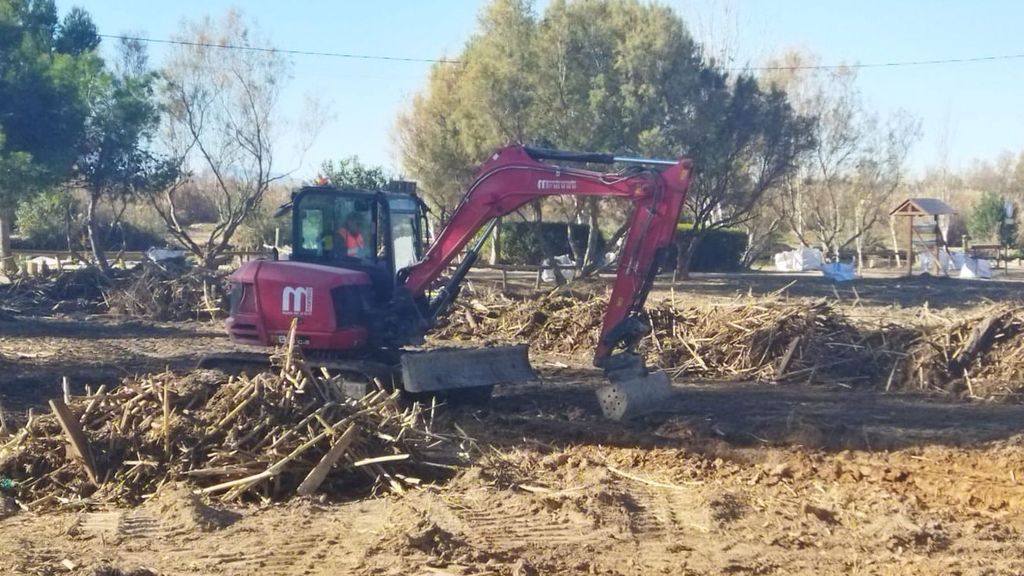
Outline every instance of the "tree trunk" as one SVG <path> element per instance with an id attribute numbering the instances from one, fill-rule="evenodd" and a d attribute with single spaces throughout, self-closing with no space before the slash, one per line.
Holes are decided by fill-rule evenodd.
<path id="1" fill-rule="evenodd" d="M 597 251 L 597 243 L 599 232 L 599 205 L 596 197 L 588 199 L 588 227 L 589 225 L 587 244 L 583 260 L 580 264 L 579 268 L 580 276 L 589 276 L 596 268 L 594 263 L 598 256 Z"/>
<path id="2" fill-rule="evenodd" d="M 857 275 L 863 275 L 863 245 L 862 236 L 857 236 L 859 237 L 855 240 L 855 244 L 857 256 Z"/>
<path id="3" fill-rule="evenodd" d="M 567 237 L 569 246 L 570 255 L 578 268 L 582 266 L 583 261 L 585 257 L 585 253 L 580 253 L 573 237 L 573 227 L 574 223 L 567 221 L 566 226 Z"/>
<path id="4" fill-rule="evenodd" d="M 489 264 L 492 266 L 499 264 L 501 259 L 500 248 L 502 219 L 498 217 L 498 222 L 495 228 L 490 244 L 490 249 Z"/>
<path id="5" fill-rule="evenodd" d="M 106 257 L 102 243 L 102 241 L 99 237 L 98 224 L 96 213 L 99 198 L 97 194 L 90 192 L 87 207 L 87 213 L 86 226 L 92 252 L 95 263 L 103 273 L 108 273 L 110 269 Z"/>
<path id="6" fill-rule="evenodd" d="M 541 264 L 543 268 L 544 261 L 550 261 L 552 264 L 553 275 L 557 286 L 564 286 L 566 282 L 561 270 L 557 265 L 552 256 L 546 238 L 543 233 L 543 223 L 541 203 L 536 200 L 533 204 L 535 215 L 535 233 L 538 245 L 541 252 Z"/>
<path id="7" fill-rule="evenodd" d="M 680 236 L 679 246 L 677 252 L 676 267 L 673 276 L 673 281 L 680 279 L 690 279 L 690 273 L 689 269 L 694 254 L 702 236 L 694 233 L 692 231 Z"/>
<path id="8" fill-rule="evenodd" d="M 894 218 L 890 216 L 890 230 L 893 246 L 895 256 L 896 266 L 898 269 L 902 267 L 901 263 L 901 259 L 895 226 L 895 222 Z"/>
<path id="9" fill-rule="evenodd" d="M 64 216 L 64 228 L 66 245 L 69 253 L 74 253 L 75 251 L 73 247 L 71 233 L 71 222 L 72 218 L 70 202 L 65 205 Z"/>
<path id="10" fill-rule="evenodd" d="M 9 274 L 17 271 L 17 266 L 12 253 L 10 240 L 11 232 L 11 223 L 13 220 L 13 214 L 9 211 L 0 211 L 0 274 Z"/>

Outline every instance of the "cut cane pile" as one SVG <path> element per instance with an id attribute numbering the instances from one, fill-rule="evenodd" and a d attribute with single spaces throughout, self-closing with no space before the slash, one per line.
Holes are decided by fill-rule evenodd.
<path id="1" fill-rule="evenodd" d="M 126 279 L 106 292 L 105 299 L 110 313 L 163 321 L 223 318 L 227 310 L 227 284 L 225 274 L 200 267 L 194 267 L 167 261 L 158 263 L 146 260 L 131 271 Z"/>
<path id="2" fill-rule="evenodd" d="M 43 276 L 24 276 L 16 278 L 10 285 L 0 285 L 0 312 L 46 314 L 56 312 L 100 312 L 106 310 L 105 292 L 124 273 L 118 272 L 113 274 L 111 278 L 105 277 L 96 267 L 84 268 L 51 273 Z"/>
<path id="3" fill-rule="evenodd" d="M 79 312 L 94 313 L 109 313 L 161 321 L 206 320 L 223 317 L 227 311 L 227 281 L 223 273 L 172 261 L 156 262 L 146 260 L 129 270 L 112 270 L 105 277 L 97 268 L 91 267 L 49 273 L 41 276 L 27 276 L 16 278 L 12 284 L 0 287 L 0 315 L 42 314 Z"/>
<path id="4" fill-rule="evenodd" d="M 1002 304 L 923 334 L 908 347 L 908 359 L 903 368 L 903 387 L 930 390 L 943 390 L 949 393 L 977 398 L 1020 399 L 1024 390 L 1024 305 Z"/>
<path id="5" fill-rule="evenodd" d="M 911 325 L 851 319 L 830 300 L 787 299 L 770 294 L 761 298 L 743 297 L 719 304 L 677 306 L 665 301 L 647 304 L 647 314 L 653 331 L 639 346 L 650 362 L 676 375 L 714 379 L 837 384 L 847 386 L 918 390 L 976 398 L 1007 400 L 1024 400 L 1024 304 L 1001 304 L 961 319 Z M 596 345 L 608 299 L 599 295 L 575 295 L 556 292 L 537 299 L 515 300 L 501 295 L 466 300 L 456 305 L 437 335 L 440 339 L 528 342 L 533 350 L 568 355 L 590 355 Z"/>
<path id="6" fill-rule="evenodd" d="M 460 457 L 455 436 L 435 430 L 433 407 L 400 404 L 397 392 L 377 391 L 357 401 L 342 397 L 340 378 L 311 371 L 296 350 L 275 357 L 279 370 L 250 377 L 227 378 L 221 372 L 200 370 L 183 377 L 166 373 L 123 382 L 119 387 L 69 399 L 66 404 L 87 442 L 85 458 L 68 449 L 70 437 L 54 414 L 39 415 L 4 441 L 0 450 L 0 474 L 30 509 L 86 505 L 103 501 L 135 503 L 152 494 L 164 483 L 186 481 L 206 494 L 226 500 L 279 500 L 295 495 L 325 494 L 332 497 L 355 497 L 378 491 L 399 492 L 448 476 Z"/>
<path id="7" fill-rule="evenodd" d="M 766 381 L 795 380 L 799 381 L 861 384 L 889 374 L 900 355 L 892 347 L 906 341 L 907 333 L 891 329 L 888 339 L 881 325 L 867 329 L 855 325 L 826 300 L 787 300 L 773 296 L 756 299 L 747 297 L 721 304 L 698 306 L 675 306 L 667 302 L 648 303 L 647 314 L 653 331 L 640 344 L 649 361 L 676 375 Z M 600 295 L 577 296 L 554 293 L 540 299 L 519 301 L 500 296 L 489 299 L 473 299 L 457 305 L 437 335 L 442 339 L 527 341 L 533 350 L 569 354 L 590 354 L 596 346 L 608 298 Z"/>

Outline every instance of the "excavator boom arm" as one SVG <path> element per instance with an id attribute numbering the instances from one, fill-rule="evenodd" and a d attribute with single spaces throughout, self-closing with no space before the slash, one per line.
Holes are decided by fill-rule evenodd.
<path id="1" fill-rule="evenodd" d="M 593 362 L 601 366 L 618 344 L 634 340 L 637 335 L 635 316 L 641 311 L 660 259 L 671 242 L 690 181 L 692 163 L 684 158 L 676 162 L 621 159 L 639 163 L 668 165 L 661 172 L 650 168 L 635 168 L 625 173 L 606 173 L 547 164 L 540 159 L 609 163 L 620 159 L 605 155 L 532 150 L 521 146 L 510 146 L 497 151 L 485 164 L 449 221 L 426 252 L 423 259 L 405 271 L 403 283 L 410 294 L 421 297 L 483 226 L 495 218 L 511 213 L 530 201 L 556 195 L 623 198 L 633 203 L 634 207 L 626 239 L 619 258 L 617 275 L 603 323 L 600 341 Z"/>

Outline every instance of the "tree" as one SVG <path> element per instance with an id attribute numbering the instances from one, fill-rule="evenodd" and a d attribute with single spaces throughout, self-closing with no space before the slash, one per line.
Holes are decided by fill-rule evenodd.
<path id="1" fill-rule="evenodd" d="M 150 203 L 164 221 L 169 233 L 208 267 L 214 267 L 240 225 L 258 210 L 271 184 L 287 175 L 275 170 L 276 127 L 281 118 L 279 96 L 291 65 L 280 52 L 262 50 L 270 45 L 239 12 L 231 10 L 219 22 L 208 18 L 185 23 L 176 38 L 189 44 L 178 46 L 168 59 L 159 91 L 162 106 L 165 111 L 161 139 L 163 145 L 181 164 L 182 177 L 159 193 L 149 195 Z M 208 173 L 213 184 L 209 192 L 217 208 L 218 220 L 203 238 L 195 237 L 178 216 L 179 207 L 175 193 L 191 169 Z M 214 48 L 210 44 L 260 48 L 256 50 Z"/>
<path id="2" fill-rule="evenodd" d="M 20 200 L 66 177 L 73 163 L 87 113 L 85 99 L 101 65 L 93 50 L 98 43 L 95 28 L 84 11 L 74 10 L 59 24 L 55 4 L 50 0 L 0 0 L 0 177 L 0 271 L 8 270 L 12 264 L 10 253 L 10 231 L 14 208 Z"/>
<path id="3" fill-rule="evenodd" d="M 1000 245 L 1007 246 L 1013 244 L 1016 238 L 1016 223 L 1012 211 L 1008 209 L 1008 201 L 995 192 L 987 190 L 974 205 L 970 213 L 968 221 L 968 229 L 973 239 L 980 240 L 996 240 Z"/>
<path id="4" fill-rule="evenodd" d="M 799 158 L 800 168 L 786 179 L 783 187 L 781 209 L 796 236 L 804 245 L 819 245 L 836 259 L 842 250 L 854 243 L 861 264 L 865 237 L 892 205 L 894 192 L 904 183 L 906 161 L 913 143 L 920 137 L 920 122 L 905 112 L 897 112 L 885 123 L 864 107 L 856 86 L 856 71 L 849 67 L 812 75 L 805 70 L 783 70 L 814 63 L 814 58 L 798 52 L 792 52 L 771 63 L 781 68 L 767 75 L 766 81 L 788 91 L 798 112 L 818 119 L 814 126 L 814 146 Z"/>
<path id="5" fill-rule="evenodd" d="M 697 101 L 695 119 L 688 125 L 690 149 L 697 171 L 686 206 L 687 215 L 694 225 L 689 238 L 684 238 L 677 270 L 687 272 L 689 260 L 704 234 L 712 230 L 739 226 L 754 218 L 766 194 L 779 186 L 796 170 L 798 158 L 814 145 L 813 118 L 795 113 L 789 104 L 787 94 L 778 88 L 761 89 L 756 79 L 742 75 L 731 81 L 725 74 L 710 69 L 704 76 L 701 91 L 702 97 Z"/>
<path id="6" fill-rule="evenodd" d="M 57 52 L 78 56 L 95 50 L 100 45 L 100 39 L 98 31 L 89 14 L 83 8 L 73 6 L 63 19 L 58 27 L 54 46 Z"/>
<path id="7" fill-rule="evenodd" d="M 376 166 L 372 167 L 363 164 L 356 155 L 335 162 L 328 159 L 321 164 L 320 174 L 329 180 L 334 186 L 355 188 L 374 191 L 384 189 L 391 179 L 384 167 Z"/>
<path id="8" fill-rule="evenodd" d="M 537 67 L 533 51 L 535 25 L 531 3 L 521 0 L 495 0 L 483 10 L 480 17 L 480 31 L 470 39 L 459 58 L 460 64 L 438 63 L 432 68 L 426 89 L 414 96 L 410 108 L 399 114 L 396 125 L 403 167 L 419 181 L 421 193 L 440 222 L 444 222 L 459 203 L 481 160 L 496 148 L 512 142 L 526 142 L 533 139 L 535 120 L 532 107 L 534 82 L 530 79 Z"/>
<path id="9" fill-rule="evenodd" d="M 77 182 L 87 194 L 86 228 L 95 263 L 105 272 L 110 270 L 104 250 L 110 234 L 101 238 L 97 209 L 104 199 L 114 207 L 114 217 L 108 230 L 113 231 L 130 202 L 142 193 L 162 189 L 177 178 L 177 163 L 154 154 L 150 144 L 159 125 L 159 115 L 154 95 L 156 75 L 139 68 L 121 66 L 118 72 L 105 72 L 90 99 L 90 110 L 80 147 L 80 154 L 74 171 Z M 121 62 L 145 62 L 144 56 L 129 54 L 141 50 L 140 44 L 124 43 L 121 48 Z"/>
<path id="10" fill-rule="evenodd" d="M 528 3 L 515 0 L 495 0 L 482 11 L 480 31 L 469 41 L 458 58 L 460 65 L 440 64 L 433 68 L 428 86 L 399 119 L 398 130 L 404 167 L 421 182 L 432 203 L 451 207 L 479 162 L 496 147 L 512 142 L 528 142 L 554 147 L 673 157 L 689 154 L 699 162 L 689 207 L 698 237 L 710 229 L 740 223 L 762 194 L 792 166 L 792 158 L 804 148 L 807 132 L 804 121 L 793 114 L 782 93 L 762 91 L 751 77 L 733 79 L 704 60 L 678 15 L 667 7 L 635 1 L 553 1 L 539 20 Z M 601 202 L 576 202 L 576 218 L 588 220 L 596 234 Z M 621 220 L 628 216 L 620 212 L 610 216 Z"/>

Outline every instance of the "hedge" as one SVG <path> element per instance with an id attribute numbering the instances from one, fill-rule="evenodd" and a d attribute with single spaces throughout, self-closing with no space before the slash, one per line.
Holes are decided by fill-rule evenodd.
<path id="1" fill-rule="evenodd" d="M 705 233 L 699 243 L 690 263 L 689 270 L 699 272 L 719 272 L 736 271 L 743 269 L 742 260 L 743 253 L 746 249 L 748 240 L 746 232 L 742 230 L 725 228 L 712 230 Z M 692 239 L 692 223 L 679 223 L 677 227 L 675 239 L 665 266 L 665 270 L 674 270 L 677 262 L 678 250 Z"/>
<path id="2" fill-rule="evenodd" d="M 543 258 L 541 248 L 537 241 L 536 228 L 538 224 L 531 222 L 502 222 L 500 226 L 500 245 L 501 261 L 506 264 L 521 265 L 539 265 Z M 542 231 L 552 256 L 567 254 L 573 254 L 566 223 L 562 222 L 542 222 Z M 572 231 L 572 240 L 579 254 L 585 254 L 589 232 L 589 226 L 580 224 L 569 224 Z M 603 254 L 605 250 L 605 240 L 598 231 L 597 244 L 597 254 Z"/>

